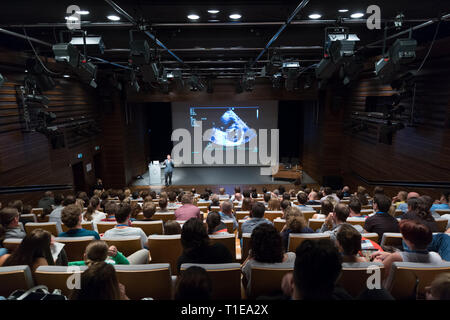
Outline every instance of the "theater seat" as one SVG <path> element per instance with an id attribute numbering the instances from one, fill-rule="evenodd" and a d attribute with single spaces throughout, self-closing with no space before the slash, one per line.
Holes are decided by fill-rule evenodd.
<path id="1" fill-rule="evenodd" d="M 81 227 L 84 229 L 93 231 L 94 230 L 93 225 L 94 224 L 90 221 L 88 222 L 82 222 Z M 63 232 L 67 232 L 69 229 L 66 225 L 62 223 L 61 225 L 62 229 Z"/>
<path id="2" fill-rule="evenodd" d="M 0 296 L 8 297 L 11 293 L 18 289 L 25 290 L 32 288 L 34 284 L 30 268 L 26 265 L 17 265 L 19 266 L 14 266 L 0 267 Z"/>
<path id="3" fill-rule="evenodd" d="M 293 271 L 293 263 L 277 263 L 269 265 L 263 267 L 261 266 L 251 268 L 251 279 L 249 285 L 249 289 L 247 292 L 248 298 L 253 299 L 262 296 L 269 296 L 275 294 L 280 294 L 281 290 L 281 285 L 283 276 L 287 273 Z"/>
<path id="4" fill-rule="evenodd" d="M 102 240 L 106 242 L 109 247 L 113 245 L 118 248 L 116 249 L 119 251 L 126 257 L 136 252 L 137 251 L 142 249 L 141 237 L 137 236 L 127 236 L 125 237 L 102 237 Z"/>
<path id="5" fill-rule="evenodd" d="M 211 212 L 220 212 L 220 206 L 211 206 L 210 211 Z"/>
<path id="6" fill-rule="evenodd" d="M 369 240 L 371 240 L 378 243 L 379 237 L 377 233 L 362 233 L 361 236 Z"/>
<path id="7" fill-rule="evenodd" d="M 400 233 L 384 233 L 382 237 L 380 245 L 383 246 L 402 247 L 402 234 Z"/>
<path id="8" fill-rule="evenodd" d="M 356 219 L 350 218 L 348 218 L 346 222 L 352 225 L 361 225 L 359 226 L 364 227 L 365 223 L 365 219 L 361 219 L 357 218 Z"/>
<path id="9" fill-rule="evenodd" d="M 114 265 L 119 282 L 125 286 L 126 294 L 129 298 L 135 300 L 150 297 L 156 300 L 170 300 L 172 297 L 172 284 L 170 268 L 170 264 L 167 263 L 163 264 L 154 264 L 132 265 Z"/>
<path id="10" fill-rule="evenodd" d="M 104 234 L 107 230 L 112 229 L 117 225 L 117 222 L 112 221 L 112 222 L 107 221 L 97 222 L 97 229 L 99 234 Z"/>
<path id="11" fill-rule="evenodd" d="M 77 261 L 84 260 L 84 256 L 85 250 L 88 244 L 95 239 L 93 236 L 87 236 L 83 237 L 56 237 L 54 241 L 65 244 L 64 249 L 66 253 L 68 261 Z"/>
<path id="12" fill-rule="evenodd" d="M 3 241 L 3 247 L 7 249 L 10 253 L 16 250 L 20 245 L 22 241 L 22 239 L 16 238 L 8 238 Z"/>
<path id="13" fill-rule="evenodd" d="M 312 208 L 318 213 L 320 213 L 321 209 L 321 205 L 307 205 Z"/>
<path id="14" fill-rule="evenodd" d="M 151 217 L 155 220 L 162 220 L 163 222 L 163 223 L 170 220 L 175 220 L 175 214 L 172 212 L 168 213 L 155 213 L 153 217 Z"/>
<path id="15" fill-rule="evenodd" d="M 278 232 L 281 232 L 286 223 L 286 220 L 285 219 L 277 218 L 273 220 L 274 227 L 275 227 Z"/>
<path id="16" fill-rule="evenodd" d="M 441 264 L 437 265 L 422 263 L 398 262 L 394 262 L 387 281 L 387 288 L 395 299 L 400 300 L 415 298 L 423 299 L 425 296 L 425 288 L 430 285 L 437 275 L 450 272 L 450 262 L 444 262 Z"/>
<path id="17" fill-rule="evenodd" d="M 197 266 L 201 267 L 206 270 L 212 282 L 212 299 L 215 300 L 228 299 L 232 299 L 239 300 L 241 297 L 241 265 L 238 263 L 212 264 L 194 264 L 186 263 L 181 265 L 180 272 L 181 274 L 187 269 L 192 266 Z"/>
<path id="18" fill-rule="evenodd" d="M 248 256 L 250 248 L 251 236 L 251 234 L 249 233 L 245 233 L 243 234 L 242 235 L 242 242 L 241 259 L 241 263 L 244 263 Z"/>
<path id="19" fill-rule="evenodd" d="M 330 235 L 325 233 L 289 233 L 288 251 L 295 252 L 297 247 L 304 241 L 309 240 L 330 239 Z"/>
<path id="20" fill-rule="evenodd" d="M 442 215 L 446 214 L 450 214 L 450 209 L 436 209 L 435 212 L 442 216 Z"/>
<path id="21" fill-rule="evenodd" d="M 448 220 L 444 218 L 439 218 L 441 219 L 435 219 L 438 228 L 438 232 L 445 232 L 447 230 L 447 226 L 449 222 Z"/>
<path id="22" fill-rule="evenodd" d="M 36 269 L 34 274 L 36 285 L 43 285 L 47 286 L 50 292 L 56 289 L 60 289 L 62 293 L 68 297 L 70 296 L 72 289 L 69 289 L 67 285 L 68 284 L 67 280 L 75 273 L 80 273 L 84 272 L 87 268 L 87 266 L 41 266 Z M 76 281 L 69 281 L 69 284 L 74 284 Z"/>
<path id="23" fill-rule="evenodd" d="M 283 215 L 282 211 L 265 211 L 264 214 L 264 218 L 265 218 L 273 222 L 273 220 L 277 218 L 281 218 Z"/>
<path id="24" fill-rule="evenodd" d="M 161 220 L 157 220 L 155 221 L 133 221 L 132 223 L 132 227 L 138 227 L 142 229 L 148 237 L 149 236 L 153 234 L 158 234 L 162 235 L 163 233 L 163 221 Z"/>
<path id="25" fill-rule="evenodd" d="M 375 269 L 379 270 L 380 278 L 380 286 L 382 285 L 382 281 L 384 278 L 384 266 L 382 263 L 370 262 L 362 262 L 358 263 L 342 263 L 342 271 L 340 276 L 337 282 L 337 284 L 344 288 L 348 293 L 354 297 L 358 296 L 363 290 L 367 289 L 367 279 L 371 276 L 375 274 Z"/>
<path id="26" fill-rule="evenodd" d="M 227 235 L 225 234 L 221 234 L 217 235 L 209 235 L 210 243 L 212 244 L 216 243 L 220 243 L 224 245 L 230 252 L 232 254 L 233 260 L 234 261 L 236 261 L 236 238 L 234 234 Z"/>
<path id="27" fill-rule="evenodd" d="M 236 211 L 236 218 L 237 220 L 241 220 L 250 215 L 250 212 L 248 211 Z"/>
<path id="28" fill-rule="evenodd" d="M 182 254 L 181 235 L 152 235 L 148 237 L 148 247 L 150 251 L 151 259 L 151 263 L 169 263 L 171 267 L 171 274 L 176 275 L 177 273 L 177 262 L 180 255 Z"/>
<path id="29" fill-rule="evenodd" d="M 301 210 L 304 217 L 307 223 L 317 212 L 315 211 L 307 210 L 299 209 Z"/>
<path id="30" fill-rule="evenodd" d="M 29 214 L 21 214 L 20 217 L 20 222 L 25 225 L 25 224 L 30 223 L 30 222 L 35 223 L 37 222 L 37 218 L 35 214 L 33 213 Z"/>
<path id="31" fill-rule="evenodd" d="M 36 214 L 34 215 L 39 216 L 43 214 L 43 210 L 45 209 L 42 208 L 32 208 L 31 213 Z"/>
<path id="32" fill-rule="evenodd" d="M 222 220 L 222 221 L 226 226 L 227 228 L 227 232 L 231 234 L 234 234 L 234 221 L 232 220 Z"/>
<path id="33" fill-rule="evenodd" d="M 45 230 L 49 232 L 56 237 L 57 235 L 58 237 L 58 232 L 56 224 L 56 222 L 44 222 L 36 223 L 28 222 L 24 227 L 27 234 L 30 234 L 33 230 L 37 229 L 41 229 Z"/>
<path id="34" fill-rule="evenodd" d="M 309 228 L 310 228 L 315 231 L 321 228 L 323 224 L 325 221 L 325 219 L 310 219 L 308 223 Z"/>

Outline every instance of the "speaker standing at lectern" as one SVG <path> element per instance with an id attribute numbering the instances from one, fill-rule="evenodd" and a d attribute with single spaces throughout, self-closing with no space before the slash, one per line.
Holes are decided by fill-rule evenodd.
<path id="1" fill-rule="evenodd" d="M 165 185 L 168 186 L 172 184 L 172 176 L 174 165 L 170 155 L 167 155 L 167 159 L 164 162 L 165 167 L 164 171 L 165 177 Z"/>

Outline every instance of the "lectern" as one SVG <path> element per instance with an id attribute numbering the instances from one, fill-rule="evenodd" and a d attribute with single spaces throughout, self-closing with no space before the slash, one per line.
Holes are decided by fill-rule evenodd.
<path id="1" fill-rule="evenodd" d="M 161 169 L 160 164 L 158 160 L 154 161 L 152 161 L 149 165 L 149 185 L 160 185 L 161 183 Z"/>

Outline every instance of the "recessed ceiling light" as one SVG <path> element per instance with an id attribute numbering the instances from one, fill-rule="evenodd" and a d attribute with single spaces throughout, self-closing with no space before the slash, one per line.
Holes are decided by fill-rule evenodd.
<path id="1" fill-rule="evenodd" d="M 309 17 L 311 19 L 318 19 L 322 17 L 320 14 L 314 13 L 316 14 L 310 14 Z"/>
<path id="2" fill-rule="evenodd" d="M 88 15 L 89 13 L 89 11 L 85 10 L 80 10 L 75 12 L 78 14 L 83 15 Z"/>
<path id="3" fill-rule="evenodd" d="M 220 22 L 220 20 L 216 19 L 212 19 L 208 20 L 208 22 Z"/>
<path id="4" fill-rule="evenodd" d="M 195 14 L 191 14 L 187 16 L 188 18 L 188 19 L 192 20 L 196 20 L 200 18 L 201 17 Z"/>
<path id="5" fill-rule="evenodd" d="M 69 21 L 77 21 L 79 20 L 78 17 L 74 16 L 66 16 L 65 19 Z"/>
<path id="6" fill-rule="evenodd" d="M 63 75 L 64 78 L 70 78 L 70 75 Z"/>
<path id="7" fill-rule="evenodd" d="M 242 17 L 240 14 L 239 14 L 236 13 L 234 14 L 229 15 L 230 20 L 231 19 L 236 19 L 234 20 L 239 19 Z"/>
<path id="8" fill-rule="evenodd" d="M 107 16 L 108 19 L 112 21 L 119 21 L 120 19 L 120 17 L 115 15 L 111 15 Z"/>
<path id="9" fill-rule="evenodd" d="M 214 9 L 210 9 L 212 10 L 208 10 L 208 13 L 212 14 L 216 14 L 220 12 L 221 11 Z"/>
<path id="10" fill-rule="evenodd" d="M 351 18 L 360 18 L 364 16 L 364 13 L 358 12 L 357 13 L 353 13 L 351 16 Z"/>
<path id="11" fill-rule="evenodd" d="M 348 12 L 350 10 L 346 9 L 339 9 L 338 11 L 342 13 Z"/>

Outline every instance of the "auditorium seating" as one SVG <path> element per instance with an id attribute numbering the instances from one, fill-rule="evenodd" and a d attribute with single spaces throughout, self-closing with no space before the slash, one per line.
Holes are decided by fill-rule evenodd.
<path id="1" fill-rule="evenodd" d="M 282 211 L 265 211 L 264 216 L 264 218 L 269 220 L 273 222 L 273 220 L 277 218 L 281 218 L 283 215 Z"/>
<path id="2" fill-rule="evenodd" d="M 286 220 L 285 219 L 277 218 L 275 219 L 274 219 L 273 223 L 275 228 L 276 228 L 278 232 L 281 232 L 286 223 Z"/>
<path id="3" fill-rule="evenodd" d="M 402 234 L 400 233 L 384 233 L 382 237 L 380 245 L 383 246 L 401 247 L 402 245 Z"/>
<path id="4" fill-rule="evenodd" d="M 242 239 L 241 258 L 241 263 L 245 263 L 244 262 L 247 258 L 249 253 L 250 247 L 251 238 L 251 234 L 249 233 L 245 233 L 243 234 L 242 235 Z"/>
<path id="5" fill-rule="evenodd" d="M 177 265 L 178 257 L 182 254 L 181 235 L 151 235 L 148 239 L 148 247 L 150 251 L 151 259 L 151 263 L 169 263 L 171 267 L 171 274 L 176 275 L 177 273 Z"/>
<path id="6" fill-rule="evenodd" d="M 450 214 L 450 209 L 436 209 L 435 212 L 440 215 L 442 216 L 442 215 L 446 214 Z"/>
<path id="7" fill-rule="evenodd" d="M 54 222 L 30 223 L 32 222 L 28 223 L 24 226 L 25 228 L 26 233 L 29 234 L 34 230 L 37 229 L 41 229 L 45 230 L 49 232 L 56 237 L 57 235 L 58 237 L 58 232 L 56 224 L 56 222 Z"/>
<path id="8" fill-rule="evenodd" d="M 342 263 L 342 269 L 341 274 L 338 280 L 337 284 L 344 288 L 348 293 L 354 297 L 357 297 L 363 290 L 367 289 L 367 279 L 371 276 L 376 272 L 379 272 L 381 281 L 384 279 L 384 267 L 382 263 L 372 262 L 362 262 L 360 263 Z M 380 285 L 383 283 L 380 281 Z"/>
<path id="9" fill-rule="evenodd" d="M 103 237 L 102 240 L 103 240 L 110 246 L 114 245 L 117 249 L 119 251 L 125 256 L 128 256 L 143 248 L 142 247 L 141 238 L 138 236 L 123 236 L 119 237 Z"/>
<path id="10" fill-rule="evenodd" d="M 365 223 L 365 219 L 360 219 L 348 218 L 346 222 L 352 225 L 358 225 L 362 227 L 364 227 Z"/>
<path id="11" fill-rule="evenodd" d="M 55 238 L 55 241 L 65 244 L 64 249 L 66 253 L 68 261 L 77 261 L 84 260 L 85 249 L 88 244 L 95 239 L 93 236 L 87 236 L 83 237 L 59 237 Z"/>
<path id="12" fill-rule="evenodd" d="M 438 228 L 438 232 L 445 232 L 447 230 L 447 226 L 449 222 L 447 219 L 441 218 L 439 219 L 435 219 Z"/>
<path id="13" fill-rule="evenodd" d="M 154 221 L 133 221 L 132 223 L 132 227 L 138 227 L 142 229 L 147 236 L 149 236 L 153 234 L 163 234 L 163 221 L 161 220 L 159 220 Z"/>
<path id="14" fill-rule="evenodd" d="M 293 252 L 295 252 L 297 247 L 304 241 L 307 240 L 312 240 L 327 239 L 331 238 L 329 234 L 321 233 L 289 233 L 288 251 Z"/>
<path id="15" fill-rule="evenodd" d="M 227 235 L 225 234 L 221 234 L 217 235 L 209 235 L 210 242 L 211 244 L 216 243 L 221 243 L 229 250 L 233 257 L 233 260 L 236 261 L 236 238 L 234 234 Z"/>
<path id="16" fill-rule="evenodd" d="M 8 249 L 9 252 L 11 252 L 15 251 L 20 244 L 21 244 L 22 240 L 23 239 L 10 238 L 3 240 L 3 247 L 7 249 Z"/>
<path id="17" fill-rule="evenodd" d="M 35 214 L 33 213 L 29 214 L 21 214 L 20 217 L 20 222 L 25 225 L 26 224 L 30 222 L 32 223 L 36 223 L 37 222 L 37 218 Z"/>
<path id="18" fill-rule="evenodd" d="M 310 228 L 314 231 L 316 231 L 320 229 L 325 221 L 325 219 L 309 219 L 308 224 L 309 228 Z"/>
<path id="19" fill-rule="evenodd" d="M 379 237 L 380 236 L 376 233 L 362 233 L 361 235 L 362 237 L 367 239 L 378 243 Z"/>
<path id="20" fill-rule="evenodd" d="M 16 290 L 27 290 L 33 287 L 34 283 L 31 272 L 29 266 L 23 265 L 17 265 L 19 266 L 14 266 L 0 267 L 0 296 L 8 297 L 10 294 Z"/>
<path id="21" fill-rule="evenodd" d="M 175 216 L 173 212 L 169 212 L 171 213 L 155 213 L 153 217 L 151 217 L 155 220 L 162 220 L 163 222 L 163 223 L 170 220 L 175 220 Z"/>
<path id="22" fill-rule="evenodd" d="M 103 222 L 104 221 L 97 223 L 97 229 L 99 234 L 104 234 L 107 230 L 112 229 L 117 225 L 117 222 L 111 222 L 107 221 Z"/>
<path id="23" fill-rule="evenodd" d="M 77 273 L 81 273 L 87 269 L 87 266 L 39 266 L 36 270 L 34 276 L 36 285 L 46 285 L 50 292 L 56 289 L 60 289 L 63 295 L 70 296 L 72 290 L 77 283 L 73 275 Z M 69 283 L 73 287 L 71 288 L 67 287 Z"/>
<path id="24" fill-rule="evenodd" d="M 307 223 L 317 212 L 315 211 L 305 210 L 301 209 L 303 215 Z"/>
<path id="25" fill-rule="evenodd" d="M 250 212 L 248 211 L 236 211 L 236 218 L 238 221 L 241 220 L 250 215 Z"/>
<path id="26" fill-rule="evenodd" d="M 211 298 L 214 300 L 228 299 L 232 299 L 237 300 L 241 298 L 241 265 L 238 263 L 212 264 L 191 264 L 186 263 L 181 265 L 180 272 L 182 274 L 184 270 L 188 269 L 191 266 L 197 266 L 201 267 L 206 270 L 211 280 L 212 284 L 212 291 Z"/>
<path id="27" fill-rule="evenodd" d="M 87 230 L 94 230 L 93 225 L 93 223 L 91 222 L 82 222 L 81 227 Z M 63 222 L 61 225 L 62 229 L 63 232 L 67 232 L 69 229 L 66 225 L 65 226 Z"/>
<path id="28" fill-rule="evenodd" d="M 249 289 L 247 293 L 250 299 L 256 298 L 262 296 L 268 296 L 281 293 L 281 281 L 284 275 L 289 272 L 293 272 L 293 264 L 283 263 L 277 263 L 266 266 L 251 267 L 251 279 L 249 285 Z"/>

